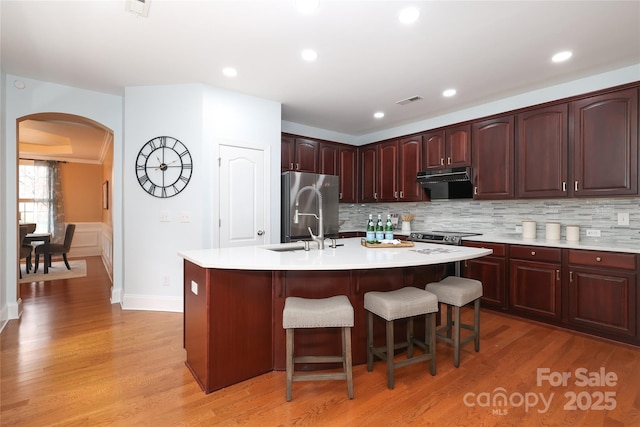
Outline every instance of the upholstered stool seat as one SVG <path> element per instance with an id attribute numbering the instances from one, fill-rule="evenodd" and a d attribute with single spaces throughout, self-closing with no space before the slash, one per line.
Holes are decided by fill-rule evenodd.
<path id="1" fill-rule="evenodd" d="M 286 297 L 283 315 L 283 327 L 286 331 L 286 400 L 290 402 L 292 394 L 292 382 L 297 381 L 328 380 L 347 380 L 348 399 L 353 399 L 352 362 L 351 341 L 351 329 L 354 325 L 354 310 L 346 296 L 342 295 L 321 299 L 312 299 L 296 297 Z M 294 356 L 294 330 L 300 328 L 335 328 L 341 328 L 342 352 L 341 356 Z M 332 373 L 295 373 L 295 363 L 332 363 L 341 362 L 343 366 L 343 372 Z"/>
<path id="2" fill-rule="evenodd" d="M 480 318 L 479 320 L 480 299 L 483 294 L 482 283 L 477 280 L 454 276 L 449 276 L 439 282 L 430 283 L 426 285 L 426 290 L 436 295 L 439 303 L 447 305 L 447 319 L 446 324 L 437 331 L 437 339 L 448 343 L 454 345 L 454 366 L 459 368 L 460 358 L 460 348 L 472 340 L 474 341 L 475 352 L 478 352 L 480 343 L 479 332 Z M 474 321 L 473 325 L 460 323 L 460 308 L 472 302 L 474 303 Z M 463 339 L 460 338 L 460 328 L 471 330 L 472 334 Z M 453 320 L 451 311 L 453 306 Z"/>
<path id="3" fill-rule="evenodd" d="M 435 344 L 435 314 L 438 310 L 438 304 L 437 297 L 430 292 L 413 287 L 407 287 L 396 290 L 385 292 L 374 291 L 366 293 L 364 297 L 364 307 L 367 312 L 367 371 L 373 371 L 374 356 L 386 361 L 388 389 L 394 389 L 394 369 L 423 361 L 430 360 L 430 371 L 432 375 L 436 375 Z M 382 347 L 374 347 L 373 338 L 373 314 L 380 317 L 386 321 L 386 345 Z M 425 337 L 424 342 L 413 337 L 413 324 L 414 316 L 427 315 Z M 408 318 L 406 341 L 396 344 L 394 340 L 394 320 Z M 407 358 L 400 361 L 394 361 L 394 350 L 407 348 Z M 413 358 L 413 345 L 421 347 L 425 352 Z"/>

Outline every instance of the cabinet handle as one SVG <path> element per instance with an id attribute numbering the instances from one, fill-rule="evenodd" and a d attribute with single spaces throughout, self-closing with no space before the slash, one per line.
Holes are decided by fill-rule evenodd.
<path id="1" fill-rule="evenodd" d="M 378 198 L 377 193 L 374 193 L 374 199 L 377 200 Z"/>
<path id="2" fill-rule="evenodd" d="M 295 169 L 298 170 L 299 170 L 299 163 L 296 163 L 295 165 Z"/>
<path id="3" fill-rule="evenodd" d="M 444 162 L 444 158 L 441 158 L 440 161 L 440 165 L 444 165 L 445 163 Z"/>
<path id="4" fill-rule="evenodd" d="M 531 255 L 534 256 L 536 255 L 536 252 L 535 251 L 531 251 Z"/>
<path id="5" fill-rule="evenodd" d="M 343 198 L 343 194 L 341 191 L 339 194 L 339 199 L 342 199 Z"/>
<path id="6" fill-rule="evenodd" d="M 288 169 L 293 170 L 294 170 L 294 164 L 292 163 L 290 163 L 290 168 Z"/>
<path id="7" fill-rule="evenodd" d="M 404 196 L 403 191 L 400 191 L 400 198 L 404 198 Z"/>
<path id="8" fill-rule="evenodd" d="M 573 282 L 573 273 L 571 270 L 569 273 L 570 282 Z"/>
<path id="9" fill-rule="evenodd" d="M 451 165 L 451 157 L 448 157 L 447 160 L 447 164 L 450 165 Z"/>
<path id="10" fill-rule="evenodd" d="M 560 270 L 556 270 L 556 280 L 559 281 L 560 279 Z"/>
<path id="11" fill-rule="evenodd" d="M 599 262 L 603 261 L 602 260 L 602 258 L 598 256 L 597 258 L 596 256 L 596 261 Z"/>
<path id="12" fill-rule="evenodd" d="M 398 198 L 398 193 L 396 190 L 394 193 L 394 198 Z"/>
<path id="13" fill-rule="evenodd" d="M 468 268 L 468 263 L 466 259 L 464 262 L 464 267 L 467 268 Z"/>
<path id="14" fill-rule="evenodd" d="M 563 181 L 562 186 L 562 191 L 565 192 L 567 191 L 567 186 L 566 181 Z"/>
<path id="15" fill-rule="evenodd" d="M 575 181 L 574 186 L 574 191 L 578 191 L 579 189 L 579 182 L 577 181 Z"/>
<path id="16" fill-rule="evenodd" d="M 474 188 L 474 195 L 477 195 L 478 193 L 478 188 L 476 185 Z"/>

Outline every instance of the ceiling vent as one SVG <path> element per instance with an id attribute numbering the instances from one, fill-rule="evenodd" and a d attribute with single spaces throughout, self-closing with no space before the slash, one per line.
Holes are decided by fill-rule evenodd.
<path id="1" fill-rule="evenodd" d="M 151 0 L 126 0 L 125 5 L 127 11 L 131 12 L 143 17 L 148 17 L 149 9 L 150 4 Z"/>
<path id="2" fill-rule="evenodd" d="M 424 99 L 421 97 L 416 95 L 396 102 L 396 104 L 400 105 L 404 105 L 418 101 Z"/>

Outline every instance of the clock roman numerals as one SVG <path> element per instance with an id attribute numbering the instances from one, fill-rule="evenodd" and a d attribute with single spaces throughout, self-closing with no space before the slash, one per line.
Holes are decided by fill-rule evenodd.
<path id="1" fill-rule="evenodd" d="M 185 145 L 177 139 L 167 136 L 160 136 L 150 140 L 140 149 L 136 161 L 136 176 L 141 187 L 150 195 L 160 198 L 174 197 L 185 189 L 191 178 L 193 167 L 191 154 Z"/>

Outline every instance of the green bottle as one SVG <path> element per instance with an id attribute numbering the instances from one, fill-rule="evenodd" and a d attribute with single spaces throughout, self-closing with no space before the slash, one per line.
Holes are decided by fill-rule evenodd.
<path id="1" fill-rule="evenodd" d="M 369 218 L 367 223 L 366 232 L 366 239 L 367 243 L 375 243 L 375 228 L 372 214 L 369 214 Z"/>
<path id="2" fill-rule="evenodd" d="M 384 233 L 385 240 L 393 240 L 394 238 L 393 228 L 393 224 L 391 220 L 391 216 L 389 213 L 385 224 L 385 235 Z"/>
<path id="3" fill-rule="evenodd" d="M 383 240 L 384 240 L 384 226 L 381 217 L 379 213 L 375 229 L 375 240 L 379 242 Z"/>

